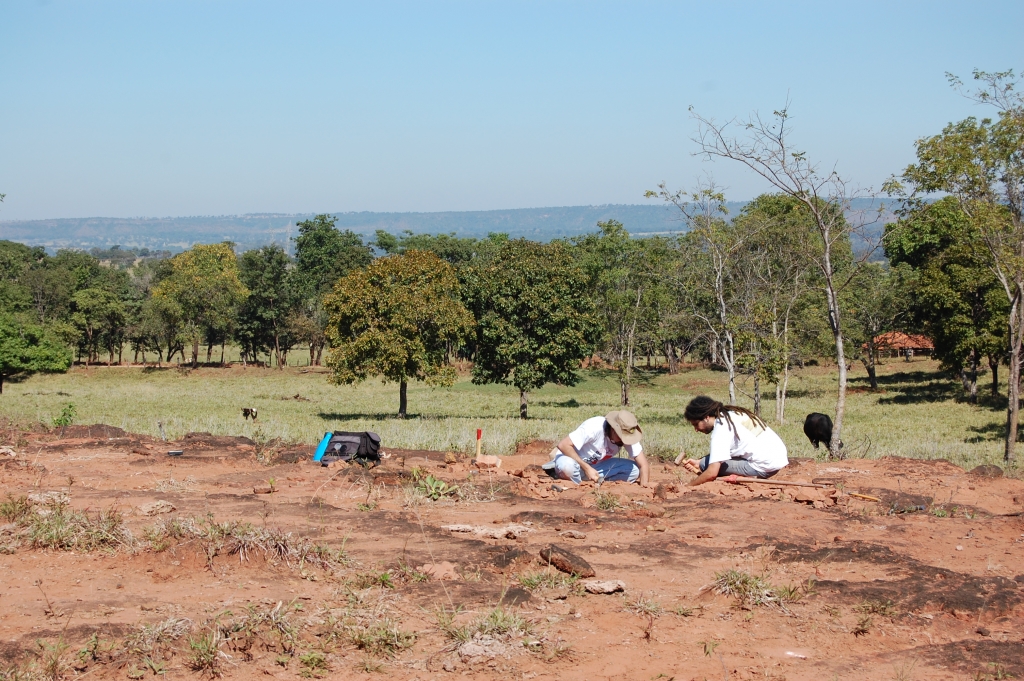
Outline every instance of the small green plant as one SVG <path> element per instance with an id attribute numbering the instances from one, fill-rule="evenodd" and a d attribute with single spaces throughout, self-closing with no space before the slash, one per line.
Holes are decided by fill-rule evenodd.
<path id="1" fill-rule="evenodd" d="M 944 518 L 948 516 L 949 514 L 945 509 L 941 508 L 933 508 L 932 513 L 935 517 Z"/>
<path id="2" fill-rule="evenodd" d="M 852 633 L 857 637 L 859 637 L 868 634 L 873 624 L 873 618 L 869 615 L 862 615 L 859 619 Z"/>
<path id="3" fill-rule="evenodd" d="M 275 657 L 275 663 L 280 666 L 287 668 L 288 665 L 291 660 L 292 659 L 290 655 L 279 655 Z"/>
<path id="4" fill-rule="evenodd" d="M 77 417 L 77 411 L 74 403 L 69 403 L 63 407 L 59 415 L 53 418 L 52 421 L 53 426 L 60 428 L 72 425 Z"/>
<path id="5" fill-rule="evenodd" d="M 886 599 L 884 600 L 876 600 L 864 601 L 853 609 L 864 614 L 875 615 L 879 615 L 885 617 L 894 617 L 898 612 L 892 600 Z"/>
<path id="6" fill-rule="evenodd" d="M 460 491 L 457 486 L 451 485 L 431 475 L 428 475 L 417 483 L 417 490 L 424 494 L 428 498 L 434 501 L 440 500 L 443 497 L 455 495 Z"/>
<path id="7" fill-rule="evenodd" d="M 322 678 L 329 670 L 326 657 L 323 652 L 317 651 L 312 651 L 298 656 L 301 667 L 300 675 L 305 678 Z"/>
<path id="8" fill-rule="evenodd" d="M 599 510 L 608 511 L 613 511 L 621 507 L 621 503 L 619 499 L 615 494 L 597 491 L 595 494 L 595 505 Z"/>
<path id="9" fill-rule="evenodd" d="M 403 561 L 399 561 L 398 566 L 404 578 L 412 582 L 423 582 L 429 580 L 429 575 L 419 571 L 409 565 Z"/>
<path id="10" fill-rule="evenodd" d="M 40 649 L 41 668 L 42 676 L 48 681 L 60 681 L 63 677 L 68 667 L 68 663 L 64 658 L 64 654 L 69 646 L 64 640 L 63 634 L 54 644 L 39 640 L 36 642 Z"/>
<path id="11" fill-rule="evenodd" d="M 561 588 L 568 588 L 572 589 L 580 579 L 575 575 L 569 575 L 551 570 L 544 570 L 530 573 L 522 573 L 518 575 L 518 580 L 523 587 L 531 590 Z"/>
<path id="12" fill-rule="evenodd" d="M 713 654 L 716 649 L 721 643 L 712 639 L 697 642 L 702 646 L 704 655 L 709 657 Z"/>
<path id="13" fill-rule="evenodd" d="M 370 502 L 366 503 L 361 503 L 357 504 L 357 510 L 363 512 L 367 512 L 372 511 L 377 509 L 378 505 L 376 502 Z"/>
<path id="14" fill-rule="evenodd" d="M 188 637 L 188 644 L 190 652 L 187 664 L 191 670 L 215 676 L 220 676 L 219 661 L 220 632 L 215 628 L 198 635 Z"/>
<path id="15" fill-rule="evenodd" d="M 276 489 L 275 482 L 276 484 L 276 478 L 272 477 L 271 477 L 267 479 L 267 481 L 268 485 L 272 492 L 277 490 Z"/>
<path id="16" fill-rule="evenodd" d="M 434 611 L 434 616 L 438 629 L 449 641 L 457 643 L 463 643 L 470 640 L 473 634 L 473 627 L 470 625 L 460 625 L 456 624 L 456 619 L 461 611 L 461 607 L 457 606 L 450 610 L 442 606 L 438 606 Z"/>
<path id="17" fill-rule="evenodd" d="M 374 656 L 379 657 L 393 658 L 397 653 L 404 649 L 412 646 L 415 641 L 415 634 L 401 630 L 396 622 L 387 617 L 385 617 L 368 626 L 354 627 L 350 629 L 349 636 L 352 643 L 358 648 Z"/>
<path id="18" fill-rule="evenodd" d="M 532 625 L 524 618 L 519 615 L 513 610 L 499 605 L 490 611 L 478 621 L 475 628 L 480 634 L 494 636 L 509 636 L 513 637 L 525 635 L 532 631 Z"/>
<path id="19" fill-rule="evenodd" d="M 775 588 L 763 577 L 754 576 L 748 573 L 736 570 L 729 570 L 722 573 L 716 573 L 716 579 L 712 585 L 717 592 L 726 595 L 735 597 L 740 604 L 748 607 L 761 606 L 781 606 L 781 600 L 777 594 Z"/>
<path id="20" fill-rule="evenodd" d="M 693 616 L 695 608 L 682 606 L 678 606 L 672 610 L 672 613 L 678 616 L 683 617 L 689 617 Z"/>
<path id="21" fill-rule="evenodd" d="M 394 578 L 390 571 L 384 571 L 379 573 L 375 572 L 357 573 L 353 580 L 353 586 L 358 589 L 366 589 L 372 587 L 378 586 L 385 589 L 392 589 L 395 587 Z"/>
<path id="22" fill-rule="evenodd" d="M 21 524 L 27 519 L 31 512 L 31 505 L 26 495 L 22 495 L 16 497 L 8 493 L 4 502 L 0 502 L 0 517 L 2 517 L 11 523 Z"/>
<path id="23" fill-rule="evenodd" d="M 409 472 L 411 478 L 414 483 L 418 483 L 426 477 L 427 477 L 425 471 L 422 467 L 416 466 L 411 468 Z"/>
<path id="24" fill-rule="evenodd" d="M 642 593 L 631 601 L 626 601 L 625 608 L 630 612 L 636 615 L 645 616 L 659 616 L 662 611 L 662 607 L 658 601 L 646 598 Z"/>

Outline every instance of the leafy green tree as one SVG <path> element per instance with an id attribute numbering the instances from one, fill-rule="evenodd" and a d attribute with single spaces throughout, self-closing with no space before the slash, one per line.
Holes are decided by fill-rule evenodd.
<path id="1" fill-rule="evenodd" d="M 620 390 L 620 403 L 624 406 L 630 405 L 630 391 L 633 380 L 634 362 L 639 342 L 656 322 L 651 294 L 657 276 L 646 263 L 643 241 L 632 239 L 620 221 L 598 222 L 599 232 L 582 236 L 573 240 L 580 265 L 587 274 L 602 332 L 599 347 L 604 358 L 615 366 L 619 374 Z"/>
<path id="2" fill-rule="evenodd" d="M 153 297 L 166 301 L 173 301 L 174 306 L 164 306 L 169 310 L 176 307 L 181 319 L 178 335 L 192 347 L 192 366 L 198 367 L 199 345 L 208 330 L 227 328 L 234 320 L 238 305 L 248 296 L 248 291 L 239 279 L 238 260 L 230 244 L 197 245 L 170 260 L 171 273 L 154 288 Z"/>
<path id="3" fill-rule="evenodd" d="M 341 231 L 335 227 L 338 218 L 325 214 L 318 214 L 314 218 L 297 223 L 299 234 L 295 239 L 296 284 L 306 298 L 310 298 L 329 292 L 337 280 L 352 271 L 367 266 L 373 259 L 370 247 L 364 244 L 361 237 L 350 230 Z"/>
<path id="4" fill-rule="evenodd" d="M 284 368 L 287 352 L 294 343 L 288 321 L 298 300 L 289 271 L 289 258 L 280 246 L 272 245 L 244 252 L 241 259 L 240 279 L 249 291 L 248 298 L 240 305 L 236 334 L 244 347 L 254 352 L 261 349 L 273 350 L 279 370 Z"/>
<path id="5" fill-rule="evenodd" d="M 430 251 L 453 266 L 458 267 L 480 261 L 485 261 L 492 257 L 508 239 L 508 235 L 504 233 L 490 233 L 484 240 L 471 237 L 458 237 L 454 232 L 447 234 L 416 234 L 409 230 L 404 230 L 398 237 L 383 230 L 376 230 L 375 245 L 388 254 L 402 254 L 410 250 Z"/>
<path id="6" fill-rule="evenodd" d="M 299 300 L 291 316 L 291 330 L 297 340 L 308 344 L 312 364 L 319 365 L 322 351 L 326 342 L 326 326 L 329 319 L 323 308 L 323 298 L 331 289 L 338 279 L 354 270 L 367 266 L 373 259 L 371 248 L 364 244 L 360 236 L 349 230 L 340 231 L 335 227 L 337 219 L 327 214 L 319 214 L 312 219 L 298 223 L 299 236 L 295 238 L 295 267 L 292 288 Z"/>
<path id="7" fill-rule="evenodd" d="M 113 349 L 115 341 L 124 330 L 125 312 L 123 302 L 116 294 L 103 289 L 87 288 L 75 293 L 72 299 L 74 310 L 72 321 L 81 331 L 84 338 L 86 354 L 86 365 L 98 361 L 98 348 L 104 335 L 109 339 L 108 346 L 109 354 L 108 366 L 113 360 Z"/>
<path id="8" fill-rule="evenodd" d="M 961 209 L 973 224 L 989 252 L 991 267 L 1004 292 L 1008 306 L 1007 327 L 1009 364 L 1007 426 L 1004 454 L 1006 462 L 1014 461 L 1019 422 L 1022 343 L 1024 343 L 1024 151 L 1024 95 L 1016 90 L 1017 83 L 1012 71 L 992 73 L 974 71 L 974 78 L 982 84 L 981 89 L 970 96 L 980 102 L 993 105 L 998 110 L 998 120 L 969 118 L 946 126 L 940 134 L 919 140 L 916 145 L 917 162 L 904 169 L 902 179 L 913 188 L 912 201 L 930 193 L 944 192 L 956 198 Z M 896 183 L 891 183 L 888 189 L 899 194 L 903 189 Z M 961 82 L 951 75 L 952 85 L 963 88 Z"/>
<path id="9" fill-rule="evenodd" d="M 600 336 L 600 321 L 593 312 L 593 305 L 589 296 L 587 275 L 573 262 L 573 253 L 563 244 L 557 242 L 545 245 L 523 239 L 506 242 L 490 262 L 475 271 L 477 286 L 473 287 L 471 306 L 477 319 L 477 339 L 473 378 L 474 384 L 499 383 L 515 386 L 520 393 L 520 418 L 527 419 L 527 393 L 549 383 L 571 386 L 579 381 L 578 370 L 583 359 L 590 355 L 595 341 Z"/>
<path id="10" fill-rule="evenodd" d="M 67 346 L 42 326 L 21 321 L 14 316 L 6 313 L 0 313 L 0 393 L 2 393 L 4 381 L 27 376 L 39 372 L 65 372 L 69 367 L 73 357 Z"/>
<path id="11" fill-rule="evenodd" d="M 741 127 L 729 128 L 730 122 L 719 123 L 694 113 L 699 126 L 697 139 L 701 154 L 708 158 L 721 158 L 736 161 L 756 173 L 778 191 L 802 203 L 815 226 L 813 247 L 806 251 L 817 273 L 825 300 L 828 324 L 832 333 L 837 370 L 837 395 L 832 437 L 829 447 L 830 457 L 843 457 L 840 447 L 845 410 L 847 379 L 846 346 L 842 316 L 841 294 L 849 284 L 859 265 L 867 260 L 875 248 L 868 248 L 857 260 L 844 256 L 850 251 L 851 235 L 856 235 L 870 245 L 874 240 L 864 229 L 867 225 L 859 220 L 849 221 L 846 216 L 852 201 L 858 194 L 836 170 L 821 171 L 804 152 L 793 148 L 790 142 L 790 130 L 788 109 L 775 111 L 772 119 L 766 120 L 754 113 Z M 737 137 L 732 129 L 742 130 Z"/>
<path id="12" fill-rule="evenodd" d="M 857 352 L 867 372 L 871 388 L 878 389 L 876 370 L 879 350 L 875 340 L 879 335 L 898 329 L 909 322 L 913 298 L 914 271 L 907 265 L 887 266 L 881 263 L 866 263 L 858 272 L 844 300 L 844 311 L 847 317 L 849 340 L 859 346 Z"/>
<path id="13" fill-rule="evenodd" d="M 350 384 L 375 374 L 400 385 L 399 418 L 407 415 L 407 388 L 409 380 L 415 379 L 438 385 L 453 385 L 456 375 L 448 357 L 470 333 L 474 325 L 472 316 L 459 299 L 459 284 L 453 268 L 434 254 L 416 250 L 377 259 L 364 270 L 358 270 L 340 279 L 324 302 L 330 317 L 327 333 L 331 348 L 327 363 L 332 370 L 331 381 L 338 384 Z"/>
<path id="14" fill-rule="evenodd" d="M 1001 286 L 990 265 L 990 255 L 977 230 L 954 197 L 944 197 L 938 201 L 914 206 L 903 212 L 898 222 L 886 226 L 886 252 L 891 264 L 912 267 L 917 276 L 910 295 L 912 322 L 933 340 L 937 357 L 944 368 L 960 374 L 969 401 L 976 402 L 978 368 L 982 357 L 987 357 L 992 374 L 992 395 L 998 395 L 998 368 L 1006 352 L 1007 301 Z"/>

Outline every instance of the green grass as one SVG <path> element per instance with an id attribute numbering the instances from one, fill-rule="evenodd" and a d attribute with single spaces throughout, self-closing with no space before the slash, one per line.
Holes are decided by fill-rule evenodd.
<path id="1" fill-rule="evenodd" d="M 162 421 L 169 437 L 177 438 L 192 430 L 252 437 L 257 426 L 266 438 L 281 437 L 284 441 L 314 443 L 328 430 L 374 430 L 382 435 L 385 449 L 392 447 L 471 452 L 475 447 L 475 430 L 482 427 L 484 452 L 509 455 L 520 442 L 536 439 L 558 440 L 585 419 L 618 408 L 618 385 L 614 373 L 597 369 L 584 372 L 584 380 L 573 388 L 550 385 L 529 395 L 530 420 L 519 420 L 517 391 L 505 386 L 476 386 L 464 375 L 452 389 L 434 388 L 415 382 L 409 385 L 409 419 L 397 420 L 398 386 L 372 380 L 353 386 L 332 386 L 321 371 L 302 373 L 302 369 L 213 368 L 191 371 L 94 367 L 57 375 L 40 375 L 19 383 L 6 383 L 0 399 L 0 416 L 22 424 L 50 423 L 70 401 L 77 405 L 76 424 L 105 423 L 159 438 L 158 421 Z M 894 455 L 916 458 L 946 458 L 966 468 L 983 463 L 1001 464 L 1004 405 L 985 397 L 979 406 L 958 401 L 959 382 L 937 372 L 937 363 L 923 359 L 908 363 L 894 359 L 879 368 L 880 392 L 869 392 L 862 368 L 854 364 L 843 436 L 850 456 L 872 458 Z M 682 447 L 691 455 L 701 455 L 707 451 L 707 437 L 696 433 L 681 416 L 687 401 L 699 393 L 726 398 L 726 373 L 695 369 L 673 376 L 641 371 L 641 382 L 632 389 L 633 405 L 645 432 L 644 447 L 657 456 L 675 455 Z M 775 424 L 772 386 L 767 386 L 762 403 L 767 422 L 780 433 L 793 456 L 822 456 L 823 450 L 814 450 L 801 431 L 803 416 L 812 411 L 833 413 L 835 397 L 835 371 L 821 366 L 795 370 L 790 382 L 786 424 Z M 750 408 L 752 383 L 741 376 L 739 403 Z M 246 405 L 259 409 L 259 426 L 243 420 L 239 411 Z"/>

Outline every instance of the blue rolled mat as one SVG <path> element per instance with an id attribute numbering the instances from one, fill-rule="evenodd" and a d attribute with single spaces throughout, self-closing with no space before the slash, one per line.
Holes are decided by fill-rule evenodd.
<path id="1" fill-rule="evenodd" d="M 332 432 L 327 432 L 319 444 L 312 461 L 320 461 L 325 453 L 329 443 L 333 434 Z"/>

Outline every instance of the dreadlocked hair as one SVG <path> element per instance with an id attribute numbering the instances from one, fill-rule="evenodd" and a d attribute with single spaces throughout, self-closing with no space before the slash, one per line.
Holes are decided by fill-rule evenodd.
<path id="1" fill-rule="evenodd" d="M 689 402 L 684 412 L 684 417 L 689 421 L 699 421 L 710 416 L 714 416 L 716 420 L 723 417 L 731 430 L 736 433 L 736 427 L 731 418 L 730 413 L 737 413 L 745 415 L 761 427 L 767 429 L 765 422 L 757 415 L 745 408 L 734 405 L 726 405 L 707 396 L 698 396 Z"/>

